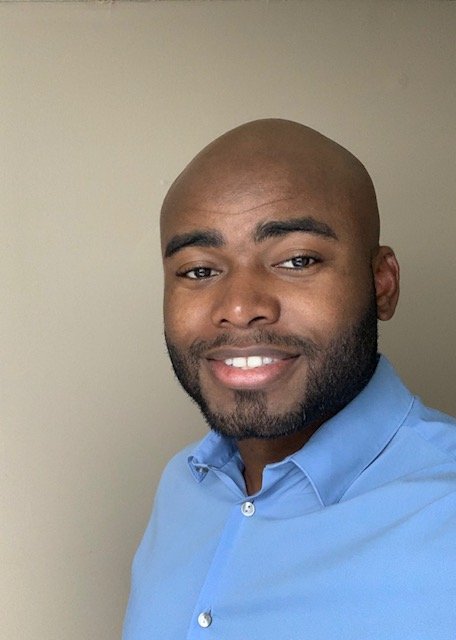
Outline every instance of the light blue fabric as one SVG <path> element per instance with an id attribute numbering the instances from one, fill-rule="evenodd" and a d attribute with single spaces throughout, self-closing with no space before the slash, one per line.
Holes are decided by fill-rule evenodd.
<path id="1" fill-rule="evenodd" d="M 156 497 L 154 512 L 133 563 L 132 588 L 124 628 L 124 640 L 456 640 L 456 420 L 423 406 L 403 385 L 386 359 L 382 357 L 371 381 L 356 399 L 319 429 L 300 451 L 265 469 L 262 490 L 250 499 L 256 511 L 248 517 L 240 511 L 246 499 L 240 459 L 233 443 L 212 433 L 171 460 L 163 475 Z M 204 628 L 197 622 L 201 613 L 209 614 L 210 625 Z"/>

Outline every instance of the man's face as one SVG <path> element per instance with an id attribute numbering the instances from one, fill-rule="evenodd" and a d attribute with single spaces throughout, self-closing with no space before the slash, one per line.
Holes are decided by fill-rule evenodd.
<path id="1" fill-rule="evenodd" d="M 235 191 L 229 186 L 178 199 L 165 210 L 162 228 L 165 276 L 164 316 L 166 341 L 175 373 L 185 389 L 200 406 L 211 427 L 226 435 L 241 439 L 249 437 L 270 438 L 291 434 L 322 422 L 348 403 L 364 386 L 372 374 L 377 360 L 377 328 L 375 294 L 370 257 L 354 213 L 335 199 L 304 188 L 292 189 L 285 178 L 262 179 L 255 193 Z"/>

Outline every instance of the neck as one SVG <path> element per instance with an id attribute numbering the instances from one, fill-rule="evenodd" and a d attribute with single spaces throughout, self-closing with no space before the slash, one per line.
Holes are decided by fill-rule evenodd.
<path id="1" fill-rule="evenodd" d="M 252 495 L 257 493 L 262 488 L 262 479 L 263 471 L 266 465 L 283 460 L 286 457 L 302 448 L 321 424 L 321 422 L 310 427 L 304 431 L 287 436 L 283 436 L 272 439 L 263 439 L 251 438 L 237 441 L 237 445 L 244 464 L 244 477 L 247 495 Z"/>

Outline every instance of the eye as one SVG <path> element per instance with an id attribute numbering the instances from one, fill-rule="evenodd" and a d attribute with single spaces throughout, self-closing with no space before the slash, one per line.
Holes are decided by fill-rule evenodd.
<path id="1" fill-rule="evenodd" d="M 319 263 L 317 259 L 311 256 L 302 255 L 298 255 L 283 261 L 274 266 L 286 269 L 295 270 L 301 270 L 312 266 L 317 263 Z"/>
<path id="2" fill-rule="evenodd" d="M 176 274 L 180 277 L 196 280 L 201 280 L 211 278 L 219 274 L 219 271 L 209 267 L 198 266 L 188 270 Z"/>

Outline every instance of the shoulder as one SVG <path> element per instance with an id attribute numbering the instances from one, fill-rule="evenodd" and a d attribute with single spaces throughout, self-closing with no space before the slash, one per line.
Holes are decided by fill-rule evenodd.
<path id="1" fill-rule="evenodd" d="M 456 418 L 435 409 L 425 406 L 418 397 L 415 397 L 412 407 L 406 419 L 403 424 L 404 428 L 409 429 L 418 437 L 428 445 L 438 451 L 449 460 L 456 461 Z"/>

